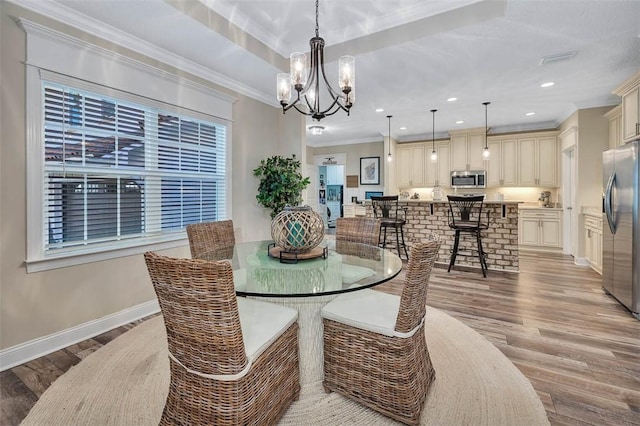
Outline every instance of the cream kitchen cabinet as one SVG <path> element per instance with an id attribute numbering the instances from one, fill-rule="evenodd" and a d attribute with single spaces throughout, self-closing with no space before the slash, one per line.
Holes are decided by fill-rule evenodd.
<path id="1" fill-rule="evenodd" d="M 451 169 L 455 171 L 466 170 L 484 170 L 486 166 L 482 155 L 485 144 L 485 135 L 484 130 L 472 129 L 473 130 L 455 131 L 450 131 L 451 141 Z"/>
<path id="2" fill-rule="evenodd" d="M 589 215 L 584 215 L 585 254 L 585 258 L 589 264 L 591 268 L 600 274 L 602 274 L 602 243 L 603 233 L 602 228 L 603 224 L 603 220 L 601 216 L 600 217 Z"/>
<path id="3" fill-rule="evenodd" d="M 634 140 L 640 137 L 640 72 L 638 72 L 612 92 L 621 97 L 622 121 L 622 144 Z"/>
<path id="4" fill-rule="evenodd" d="M 518 226 L 519 236 L 519 246 L 521 250 L 559 251 L 562 247 L 562 209 L 557 209 L 542 208 L 538 209 L 521 209 L 519 213 L 519 222 Z"/>
<path id="5" fill-rule="evenodd" d="M 440 141 L 435 143 L 435 148 L 437 155 L 437 162 L 432 164 L 431 160 L 432 144 L 426 143 L 425 167 L 426 171 L 426 186 L 431 187 L 438 185 L 441 187 L 450 187 L 450 173 L 451 169 L 450 162 L 450 143 L 447 141 Z"/>
<path id="6" fill-rule="evenodd" d="M 396 149 L 397 162 L 396 167 L 396 177 L 398 188 L 422 187 L 426 186 L 425 171 L 426 151 L 426 147 L 424 143 L 413 144 L 398 145 Z"/>
<path id="7" fill-rule="evenodd" d="M 366 207 L 362 204 L 344 204 L 343 207 L 343 217 L 347 217 L 366 216 Z"/>
<path id="8" fill-rule="evenodd" d="M 518 138 L 518 186 L 524 186 L 559 187 L 558 172 L 558 157 L 557 134 L 548 136 L 542 136 L 522 137 Z"/>
<path id="9" fill-rule="evenodd" d="M 517 139 L 495 139 L 489 138 L 488 145 L 490 152 L 490 159 L 486 161 L 487 177 L 487 186 L 491 187 L 516 186 L 518 184 L 516 167 L 517 161 Z"/>
<path id="10" fill-rule="evenodd" d="M 609 111 L 605 115 L 609 121 L 609 149 L 613 149 L 622 144 L 622 109 L 621 105 L 619 105 Z"/>

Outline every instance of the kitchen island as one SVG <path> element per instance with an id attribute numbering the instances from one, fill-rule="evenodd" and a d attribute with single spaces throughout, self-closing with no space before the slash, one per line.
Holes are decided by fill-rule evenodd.
<path id="1" fill-rule="evenodd" d="M 482 233 L 483 248 L 487 255 L 487 263 L 489 270 L 498 270 L 515 272 L 519 271 L 518 232 L 518 206 L 521 201 L 485 201 L 483 205 L 483 218 L 489 211 L 489 228 Z M 404 227 L 405 240 L 408 247 L 418 242 L 425 240 L 428 232 L 432 231 L 438 233 L 442 242 L 436 263 L 448 264 L 454 240 L 454 231 L 448 227 L 448 218 L 449 206 L 447 201 L 417 200 L 410 200 L 399 201 L 400 208 L 406 209 L 407 215 L 407 222 Z M 480 268 L 477 252 L 473 251 L 469 256 L 457 255 L 456 266 Z M 468 247 L 475 249 L 476 245 L 475 238 L 463 234 L 460 241 L 462 253 Z M 367 204 L 367 216 L 372 217 L 373 213 L 371 204 Z"/>

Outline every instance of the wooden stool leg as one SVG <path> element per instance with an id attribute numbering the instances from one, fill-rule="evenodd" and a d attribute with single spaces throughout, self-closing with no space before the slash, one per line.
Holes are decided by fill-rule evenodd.
<path id="1" fill-rule="evenodd" d="M 484 277 L 486 278 L 486 264 L 484 259 L 484 255 L 482 245 L 480 231 L 476 231 L 477 247 L 478 253 L 481 269 Z"/>
<path id="2" fill-rule="evenodd" d="M 400 227 L 401 240 L 403 249 L 405 253 L 405 255 L 408 261 L 408 254 L 404 237 L 403 228 L 403 226 Z"/>
<path id="3" fill-rule="evenodd" d="M 454 264 L 455 264 L 455 260 L 457 255 L 459 243 L 460 231 L 456 229 L 455 233 L 455 237 L 454 246 L 452 252 L 448 269 L 449 273 L 451 269 Z"/>

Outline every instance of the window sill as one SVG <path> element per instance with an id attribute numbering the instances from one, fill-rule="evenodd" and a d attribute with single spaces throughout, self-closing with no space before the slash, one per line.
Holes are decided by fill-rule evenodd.
<path id="1" fill-rule="evenodd" d="M 27 273 L 32 273 L 79 265 L 135 255 L 142 254 L 148 251 L 155 251 L 168 249 L 185 246 L 189 245 L 186 234 L 182 233 L 174 239 L 167 241 L 166 239 L 162 241 L 147 241 L 140 245 L 125 247 L 115 247 L 111 249 L 107 249 L 101 248 L 99 252 L 95 247 L 92 252 L 79 252 L 60 254 L 41 259 L 25 260 L 25 264 Z"/>

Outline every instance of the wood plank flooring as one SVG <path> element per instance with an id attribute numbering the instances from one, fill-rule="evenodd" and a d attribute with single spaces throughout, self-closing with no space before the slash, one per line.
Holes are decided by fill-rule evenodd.
<path id="1" fill-rule="evenodd" d="M 448 313 L 482 334 L 506 355 L 531 382 L 543 402 L 552 425 L 640 425 L 640 322 L 601 289 L 601 277 L 589 268 L 575 266 L 570 256 L 547 254 L 520 253 L 520 274 L 489 271 L 487 280 L 477 271 L 454 271 L 447 273 L 445 269 L 435 268 L 430 281 L 428 304 Z M 0 425 L 17 425 L 53 381 L 83 358 L 137 324 L 129 324 L 97 337 L 0 373 L 1 408 Z M 378 288 L 384 291 L 398 293 L 402 282 L 402 276 Z"/>

